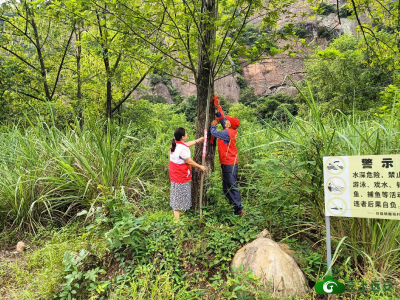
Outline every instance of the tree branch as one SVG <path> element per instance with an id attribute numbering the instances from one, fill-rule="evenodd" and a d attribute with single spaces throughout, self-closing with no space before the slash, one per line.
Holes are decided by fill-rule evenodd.
<path id="1" fill-rule="evenodd" d="M 227 57 L 230 52 L 232 48 L 239 36 L 242 31 L 247 19 L 249 15 L 250 10 L 252 5 L 252 0 L 250 0 L 246 14 L 242 24 L 235 38 L 229 48 L 227 52 L 221 62 L 216 72 L 215 71 L 215 67 L 214 68 L 214 76 L 217 75 Z M 216 67 L 217 63 L 217 60 L 215 64 Z"/>
<path id="2" fill-rule="evenodd" d="M 220 46 L 218 50 L 218 55 L 215 61 L 218 62 L 219 56 L 220 58 L 220 53 L 222 49 L 225 42 L 226 38 L 228 35 L 229 29 L 231 25 L 234 18 L 239 5 L 239 2 L 237 2 L 237 4 L 229 22 L 229 24 L 226 31 Z"/>
<path id="3" fill-rule="evenodd" d="M 167 14 L 173 23 L 178 33 L 179 38 L 184 46 L 188 56 L 189 62 L 191 66 L 192 70 L 191 69 L 196 79 L 197 75 L 197 74 L 192 57 L 190 52 L 188 46 L 182 36 L 180 32 L 179 26 L 176 23 L 170 14 L 168 9 L 163 0 L 161 0 L 161 2 L 164 8 L 164 10 Z"/>
<path id="4" fill-rule="evenodd" d="M 60 75 L 64 62 L 69 46 L 75 30 L 75 22 L 73 25 L 73 30 L 72 28 L 71 33 L 64 51 L 62 59 L 58 70 L 56 79 L 54 85 L 51 95 L 51 99 L 53 98 L 59 79 Z"/>
<path id="5" fill-rule="evenodd" d="M 351 1 L 353 8 L 357 21 L 358 25 L 359 25 L 363 35 L 365 41 L 367 45 L 378 58 L 379 61 L 379 56 L 375 53 L 374 49 L 370 46 L 365 35 L 364 28 L 359 18 L 355 2 L 353 1 L 355 0 L 351 0 Z"/>
<path id="6" fill-rule="evenodd" d="M 153 67 L 150 67 L 137 83 L 123 99 L 119 101 L 117 105 L 112 109 L 112 114 L 119 109 L 119 108 L 129 97 L 137 88 L 142 82 L 149 73 Z"/>
<path id="7" fill-rule="evenodd" d="M 45 43 L 46 43 L 47 40 L 49 35 L 51 23 L 51 19 L 49 19 L 49 24 L 47 33 L 46 37 L 43 42 L 41 46 L 41 48 L 43 48 Z"/>
<path id="8" fill-rule="evenodd" d="M 1 48 L 5 50 L 11 54 L 12 54 L 22 61 L 23 62 L 32 68 L 37 71 L 41 71 L 38 69 L 30 63 L 20 56 L 11 50 L 3 46 L 0 46 Z"/>
<path id="9" fill-rule="evenodd" d="M 117 59 L 112 69 L 112 73 L 114 74 L 117 68 L 122 57 L 122 50 L 121 50 L 118 55 Z"/>
<path id="10" fill-rule="evenodd" d="M 24 92 L 19 90 L 13 90 L 12 88 L 13 91 L 21 94 L 32 98 L 43 102 L 46 102 L 46 100 L 41 99 L 35 96 Z"/>

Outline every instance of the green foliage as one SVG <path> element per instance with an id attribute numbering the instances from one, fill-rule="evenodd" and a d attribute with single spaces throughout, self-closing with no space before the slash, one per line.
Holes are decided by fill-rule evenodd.
<path id="1" fill-rule="evenodd" d="M 245 271 L 243 265 L 238 269 L 232 267 L 232 275 L 228 273 L 226 282 L 223 281 L 220 276 L 216 275 L 212 278 L 212 285 L 215 289 L 215 292 L 218 297 L 225 299 L 272 299 L 272 296 L 268 295 L 264 290 L 261 283 L 259 278 L 254 275 L 251 271 L 251 269 Z"/>
<path id="2" fill-rule="evenodd" d="M 154 86 L 158 84 L 158 83 L 162 83 L 167 84 L 170 82 L 170 79 L 165 75 L 160 74 L 156 73 L 154 73 L 150 75 L 150 82 L 152 86 Z"/>
<path id="3" fill-rule="evenodd" d="M 187 98 L 186 102 L 182 102 L 176 106 L 176 113 L 183 113 L 186 117 L 187 121 L 192 123 L 195 122 L 197 114 L 197 98 L 195 95 L 191 95 Z"/>
<path id="4" fill-rule="evenodd" d="M 228 101 L 225 97 L 221 96 L 219 96 L 220 104 L 224 111 L 224 112 L 228 112 L 232 106 L 233 105 L 229 102 Z"/>
<path id="5" fill-rule="evenodd" d="M 257 24 L 249 23 L 245 25 L 243 32 L 237 42 L 239 44 L 243 44 L 250 47 L 254 47 L 256 44 L 260 43 L 265 39 L 265 35 L 271 32 L 271 29 L 267 27 L 262 27 L 262 24 Z M 234 37 L 233 34 L 232 37 Z"/>
<path id="6" fill-rule="evenodd" d="M 368 53 L 365 43 L 346 35 L 334 41 L 324 50 L 318 51 L 307 62 L 307 75 L 313 87 L 303 85 L 301 115 L 296 100 L 282 94 L 258 98 L 242 77 L 236 78 L 241 90 L 240 103 L 230 107 L 225 99 L 220 98 L 224 109 L 241 120 L 238 141 L 241 162 L 239 182 L 246 214 L 243 218 L 237 218 L 223 195 L 218 170 L 208 177 L 206 194 L 211 204 L 204 208 L 204 218 L 200 221 L 196 212 L 189 212 L 175 223 L 168 203 L 168 149 L 174 128 L 184 126 L 192 136 L 197 109 L 197 98 L 191 95 L 185 103 L 168 76 L 154 72 L 150 77 L 151 84 L 165 83 L 176 105 L 166 105 L 164 99 L 148 95 L 137 101 L 131 100 L 122 106 L 118 124 L 89 121 L 104 116 L 105 85 L 111 83 L 112 106 L 127 96 L 141 75 L 151 68 L 174 72 L 188 79 L 187 69 L 194 74 L 200 60 L 199 46 L 203 34 L 195 30 L 182 33 L 181 28 L 196 29 L 195 21 L 205 19 L 196 2 L 171 3 L 121 1 L 121 6 L 108 1 L 98 3 L 108 8 L 100 12 L 83 1 L 65 1 L 48 4 L 11 1 L 1 7 L 2 27 L 0 43 L 22 57 L 26 62 L 2 48 L 0 55 L 0 100 L 3 123 L 18 121 L 20 126 L 0 127 L 0 219 L 4 228 L 39 231 L 43 224 L 63 225 L 77 217 L 87 226 L 84 234 L 76 227 L 65 233 L 54 230 L 43 238 L 52 240 L 35 245 L 18 260 L 1 263 L 0 284 L 2 290 L 9 289 L 11 297 L 27 299 L 68 298 L 152 299 L 157 297 L 171 299 L 221 298 L 268 299 L 254 275 L 244 271 L 231 275 L 229 265 L 236 251 L 267 226 L 275 239 L 288 242 L 297 252 L 299 263 L 310 281 L 316 281 L 324 270 L 324 212 L 322 182 L 322 156 L 327 155 L 347 155 L 395 153 L 399 150 L 398 115 L 398 81 L 394 71 L 398 68 L 397 45 L 396 16 L 388 18 L 381 4 L 360 2 L 375 7 L 370 13 L 379 15 L 373 24 L 366 25 L 373 38 L 368 38 Z M 246 59 L 255 61 L 262 53 L 273 54 L 280 53 L 271 30 L 290 1 L 272 1 L 260 25 L 249 23 L 239 32 L 247 8 L 251 17 L 261 10 L 262 2 L 237 2 L 221 1 L 217 18 L 204 26 L 216 29 L 216 40 L 209 55 L 219 73 L 230 72 Z M 342 248 L 333 271 L 385 278 L 398 278 L 399 260 L 398 241 L 399 225 L 394 221 L 341 219 L 332 220 L 334 237 L 348 236 L 345 243 L 333 242 Z M 46 73 L 40 72 L 39 54 L 24 34 L 32 35 L 33 20 L 38 26 Z M 308 37 L 305 28 L 288 24 L 280 33 L 285 39 L 289 36 Z M 41 102 L 31 96 L 45 98 L 45 79 L 54 93 L 51 102 Z M 77 95 L 79 45 L 82 51 L 80 74 L 83 94 Z M 381 117 L 364 119 L 354 112 L 368 109 Z M 322 15 L 333 12 L 332 5 L 325 3 L 317 7 Z M 15 17 L 16 8 L 27 12 L 30 22 Z M 18 35 L 7 20 L 28 29 Z M 398 3 L 382 3 L 397 12 Z M 73 33 L 73 42 L 66 49 L 68 33 Z M 319 36 L 332 37 L 330 32 L 319 30 Z M 65 64 L 60 61 L 64 49 L 67 56 Z M 346 114 L 334 114 L 336 108 L 343 110 Z M 58 69 L 62 79 L 56 82 Z M 107 69 L 107 61 L 115 68 Z"/>
<path id="7" fill-rule="evenodd" d="M 267 97 L 258 99 L 258 104 L 256 110 L 258 116 L 262 119 L 271 119 L 273 118 L 277 120 L 284 121 L 288 121 L 286 111 L 287 110 L 293 115 L 297 115 L 298 108 L 294 98 L 286 94 L 282 93 L 270 95 Z"/>
<path id="8" fill-rule="evenodd" d="M 230 108 L 229 111 L 229 115 L 235 117 L 237 117 L 240 121 L 242 126 L 238 127 L 240 128 L 246 124 L 251 123 L 256 121 L 256 113 L 255 109 L 252 108 L 244 105 L 245 104 L 239 103 Z"/>
<path id="9" fill-rule="evenodd" d="M 84 270 L 84 262 L 89 258 L 89 253 L 83 249 L 77 253 L 72 253 L 69 251 L 65 251 L 63 260 L 65 265 L 64 271 L 66 282 L 62 286 L 59 296 L 58 294 L 59 299 L 68 299 L 75 298 L 75 295 L 81 298 L 83 297 L 87 299 L 95 299 L 104 294 L 110 283 L 109 281 L 98 280 L 99 274 L 105 274 L 104 270 L 97 267 L 93 269 Z"/>
<path id="10" fill-rule="evenodd" d="M 329 28 L 325 26 L 319 26 L 317 29 L 317 36 L 320 38 L 324 38 L 328 40 L 329 42 L 334 36 L 333 31 Z"/>
<path id="11" fill-rule="evenodd" d="M 168 160 L 167 152 L 173 131 L 178 127 L 185 126 L 185 117 L 174 114 L 171 106 L 159 104 L 152 105 L 140 100 L 136 107 L 126 109 L 126 117 L 132 116 L 132 122 L 122 128 L 110 123 L 107 130 L 99 123 L 86 124 L 81 130 L 78 121 L 74 125 L 74 129 L 68 128 L 63 132 L 54 127 L 44 127 L 29 128 L 23 131 L 15 127 L 8 129 L 0 135 L 3 151 L 0 157 L 2 164 L 0 171 L 0 209 L 1 219 L 18 227 L 28 227 L 34 230 L 37 226 L 50 222 L 56 215 L 55 222 L 65 222 L 77 212 L 67 209 L 78 206 L 88 208 L 96 205 L 99 199 L 124 186 L 128 186 L 127 192 L 129 196 L 145 192 L 148 185 L 146 181 L 152 179 L 155 171 L 168 179 L 166 164 Z M 145 152 L 157 159 L 150 161 L 141 157 Z M 139 132 L 147 133 L 141 140 L 134 136 Z M 57 214 L 58 209 L 66 210 L 67 214 Z M 191 133 L 191 127 L 186 128 Z"/>
<path id="12" fill-rule="evenodd" d="M 305 62 L 306 78 L 312 82 L 312 91 L 316 98 L 320 102 L 326 102 L 323 106 L 324 110 L 329 111 L 333 111 L 337 109 L 347 112 L 354 109 L 365 110 L 375 106 L 380 96 L 380 87 L 391 83 L 391 76 L 390 72 L 375 65 L 368 64 L 365 55 L 360 48 L 359 40 L 351 36 L 343 35 L 330 44 L 325 50 L 318 51 L 313 55 L 313 59 Z"/>
<path id="13" fill-rule="evenodd" d="M 142 76 L 158 59 L 156 51 L 148 51 L 143 41 L 121 31 L 116 35 L 112 32 L 122 24 L 105 11 L 100 13 L 83 1 L 67 0 L 61 2 L 49 3 L 21 3 L 17 1 L 10 1 L 0 8 L 0 18 L 3 22 L 1 40 L 0 56 L 5 57 L 2 63 L 2 72 L 6 79 L 0 82 L 0 93 L 8 104 L 8 120 L 23 119 L 25 113 L 31 118 L 39 114 L 49 114 L 41 109 L 49 102 L 57 107 L 65 106 L 70 110 L 69 114 L 57 114 L 56 117 L 65 118 L 56 121 L 62 124 L 74 121 L 71 111 L 81 118 L 104 117 L 108 102 L 113 109 L 131 93 Z M 150 29 L 138 21 L 134 26 L 145 34 Z M 131 61 L 136 57 L 140 52 L 140 60 Z"/>
<path id="14" fill-rule="evenodd" d="M 300 26 L 296 26 L 295 28 L 294 26 L 294 30 L 296 37 L 301 38 L 306 38 L 312 36 L 306 31 L 308 30 L 304 27 Z"/>
<path id="15" fill-rule="evenodd" d="M 385 90 L 381 92 L 381 96 L 382 104 L 384 104 L 384 106 L 380 107 L 379 112 L 378 111 L 379 116 L 388 119 L 390 119 L 393 112 L 393 116 L 398 116 L 400 107 L 400 101 L 399 103 L 400 95 L 400 90 L 397 86 L 393 85 L 388 85 L 385 89 Z"/>
<path id="16" fill-rule="evenodd" d="M 326 16 L 337 11 L 335 5 L 326 2 L 322 2 L 318 4 L 317 8 L 317 12 L 318 14 Z"/>
<path id="17" fill-rule="evenodd" d="M 147 100 L 148 102 L 153 104 L 162 103 L 164 104 L 167 103 L 166 99 L 164 97 L 155 95 L 147 94 L 142 96 L 141 95 L 141 100 Z"/>
<path id="18" fill-rule="evenodd" d="M 178 105 L 184 101 L 184 96 L 181 94 L 179 92 L 177 88 L 173 87 L 170 85 L 168 85 L 169 92 L 174 102 L 174 104 Z"/>
<path id="19" fill-rule="evenodd" d="M 285 24 L 281 30 L 282 35 L 283 37 L 288 36 L 294 36 L 298 38 L 305 38 L 313 36 L 307 32 L 307 30 L 306 25 L 300 23 L 299 25 L 295 26 L 294 24 L 290 23 L 289 24 Z"/>
<path id="20" fill-rule="evenodd" d="M 350 5 L 349 4 L 345 4 L 347 5 L 344 5 L 340 8 L 339 13 L 339 17 L 342 18 L 347 18 L 353 15 L 354 13 Z"/>
<path id="21" fill-rule="evenodd" d="M 240 90 L 240 92 L 239 103 L 243 104 L 247 106 L 254 106 L 256 103 L 258 99 L 254 92 L 254 87 L 251 87 L 249 86 L 245 88 Z"/>
<path id="22" fill-rule="evenodd" d="M 275 240 L 287 243 L 296 251 L 295 256 L 310 282 L 316 282 L 325 271 L 324 226 L 324 211 L 322 181 L 322 156 L 327 155 L 345 155 L 364 154 L 375 148 L 376 153 L 390 153 L 398 148 L 398 120 L 393 118 L 370 121 L 350 120 L 343 114 L 323 114 L 308 89 L 300 91 L 308 110 L 304 109 L 302 117 L 294 116 L 285 109 L 287 124 L 267 121 L 262 124 L 255 122 L 255 109 L 239 103 L 229 108 L 229 113 L 241 120 L 238 141 L 241 163 L 239 183 L 246 214 L 242 219 L 232 215 L 232 209 L 223 195 L 219 168 L 206 180 L 207 196 L 211 205 L 204 208 L 204 218 L 200 220 L 196 211 L 183 214 L 180 222 L 174 222 L 168 203 L 168 178 L 165 165 L 168 159 L 164 152 L 168 148 L 172 130 L 181 122 L 182 126 L 188 126 L 182 116 L 173 116 L 173 106 L 138 101 L 144 114 L 151 112 L 153 128 L 141 128 L 139 120 L 110 126 L 108 132 L 97 133 L 95 128 L 90 127 L 93 137 L 104 136 L 102 177 L 108 180 L 108 151 L 126 153 L 145 151 L 146 159 L 152 162 L 157 172 L 150 172 L 139 180 L 144 186 L 136 185 L 136 192 L 131 192 L 132 184 L 118 184 L 118 176 L 112 174 L 114 185 L 98 184 L 96 200 L 81 208 L 78 217 L 85 221 L 87 233 L 71 228 L 72 235 L 58 243 L 52 243 L 29 254 L 31 267 L 6 265 L 6 271 L 15 268 L 18 272 L 0 272 L 0 280 L 15 273 L 23 279 L 12 279 L 13 293 L 24 298 L 45 298 L 54 293 L 59 297 L 107 297 L 113 299 L 150 299 L 157 295 L 164 298 L 181 297 L 185 299 L 208 298 L 216 295 L 221 298 L 270 299 L 252 273 L 231 274 L 230 263 L 237 250 L 256 236 L 262 229 L 267 228 Z M 397 237 L 400 229 L 396 222 L 381 220 L 359 220 L 338 218 L 332 221 L 333 236 L 339 237 L 348 236 L 334 267 L 334 272 L 341 275 L 346 269 L 373 274 L 376 270 L 382 278 L 397 276 L 398 264 Z M 58 152 L 57 143 L 65 149 L 72 149 L 73 134 L 64 135 L 54 130 L 45 135 L 27 135 L 24 140 L 32 139 L 36 144 L 28 143 L 26 147 L 36 149 L 33 145 L 56 140 L 62 142 L 50 144 Z M 137 140 L 130 138 L 117 142 L 120 135 L 132 137 L 134 133 L 141 141 L 138 145 L 128 143 Z M 84 135 L 78 138 L 91 146 L 92 136 L 83 129 Z M 46 276 L 50 277 L 50 271 L 55 274 L 47 284 L 38 288 L 38 282 Z M 2 132 L 8 140 L 21 141 L 15 135 L 9 140 L 10 129 L 3 127 Z M 275 95 L 276 101 L 291 102 L 287 95 Z M 14 148 L 5 146 L 5 157 L 12 157 Z M 80 173 L 86 174 L 79 155 L 72 157 L 81 164 Z M 54 153 L 40 152 L 42 156 L 53 157 Z M 157 185 L 152 185 L 147 176 L 151 176 Z M 89 183 L 87 194 L 94 191 Z M 97 161 L 90 157 L 94 169 Z M 41 160 L 33 153 L 32 160 Z M 97 153 L 92 145 L 89 152 Z M 74 141 L 79 149 L 84 146 Z M 389 92 L 396 94 L 396 89 L 392 88 Z M 70 178 L 78 175 L 71 171 Z M 112 148 L 109 139 L 115 143 Z M 26 287 L 29 282 L 33 288 Z M 125 164 L 120 156 L 118 160 Z"/>
<path id="23" fill-rule="evenodd" d="M 236 81 L 237 83 L 240 88 L 241 89 L 245 89 L 248 85 L 247 80 L 242 76 L 238 75 L 237 77 L 236 75 Z"/>
<path id="24" fill-rule="evenodd" d="M 0 282 L 2 287 L 10 298 L 35 299 L 48 299 L 53 298 L 53 295 L 58 292 L 65 276 L 63 259 L 64 253 L 68 251 L 73 252 L 85 249 L 86 253 L 92 253 L 88 256 L 104 259 L 105 251 L 107 245 L 101 236 L 87 236 L 83 233 L 81 224 L 75 223 L 61 228 L 42 228 L 29 244 L 31 248 L 25 253 L 21 254 L 20 258 L 16 260 L 4 261 L 1 264 L 1 268 L 5 273 L 0 272 Z"/>
<path id="25" fill-rule="evenodd" d="M 373 2 L 363 0 L 362 1 L 355 3 L 348 2 L 347 5 L 351 6 L 353 12 L 359 16 L 367 13 L 369 17 L 369 21 L 361 21 L 362 28 L 360 30 L 362 34 L 361 48 L 368 56 L 368 63 L 378 66 L 391 72 L 399 69 L 399 49 L 398 45 L 399 35 L 399 31 L 395 29 L 399 23 L 399 15 L 391 12 L 399 9 L 399 3 L 388 0 Z"/>
<path id="26" fill-rule="evenodd" d="M 129 275 L 124 277 L 120 275 L 117 278 L 116 282 L 117 284 L 115 288 L 110 294 L 109 299 L 113 299 L 117 300 L 124 299 L 153 299 L 158 298 L 173 299 L 171 298 L 180 299 L 198 299 L 199 295 L 203 291 L 200 289 L 195 289 L 189 286 L 188 282 L 183 282 L 182 285 L 176 285 L 168 272 L 160 274 L 158 273 L 154 264 L 149 265 L 144 265 L 139 267 L 134 276 Z"/>

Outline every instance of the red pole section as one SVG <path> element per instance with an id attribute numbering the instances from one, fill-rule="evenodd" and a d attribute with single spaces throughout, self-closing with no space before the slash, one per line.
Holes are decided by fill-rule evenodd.
<path id="1" fill-rule="evenodd" d="M 206 128 L 204 131 L 204 138 L 203 149 L 202 158 L 206 158 L 207 141 L 208 130 Z"/>

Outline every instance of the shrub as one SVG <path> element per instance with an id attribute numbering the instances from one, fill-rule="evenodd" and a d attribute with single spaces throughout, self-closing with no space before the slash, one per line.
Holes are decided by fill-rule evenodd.
<path id="1" fill-rule="evenodd" d="M 254 91 L 254 87 L 252 87 L 248 86 L 240 91 L 239 103 L 243 104 L 247 106 L 255 106 L 257 102 L 257 96 L 256 96 Z"/>
<path id="2" fill-rule="evenodd" d="M 352 16 L 354 13 L 352 9 L 347 5 L 343 5 L 340 9 L 339 12 L 339 17 L 342 18 L 346 18 Z"/>
<path id="3" fill-rule="evenodd" d="M 242 125 L 246 121 L 251 123 L 256 121 L 256 116 L 255 109 L 244 105 L 245 104 L 239 103 L 237 104 L 232 106 L 229 110 L 229 115 L 235 117 L 237 117 L 240 121 Z"/>
<path id="4" fill-rule="evenodd" d="M 353 111 L 353 107 L 360 110 L 365 110 L 377 105 L 381 88 L 388 85 L 392 80 L 393 71 L 390 71 L 389 66 L 386 68 L 373 64 L 367 64 L 368 57 L 361 49 L 362 45 L 359 45 L 360 40 L 348 35 L 342 35 L 331 43 L 327 48 L 315 52 L 311 59 L 305 62 L 306 79 L 313 83 L 311 87 L 316 98 L 320 103 L 325 102 L 329 103 L 323 108 L 332 111 L 337 108 L 339 108 L 344 111 Z"/>
<path id="5" fill-rule="evenodd" d="M 307 32 L 307 29 L 301 26 L 296 26 L 295 28 L 294 26 L 294 31 L 296 36 L 300 38 L 304 38 L 312 36 Z"/>
<path id="6" fill-rule="evenodd" d="M 336 6 L 332 4 L 324 2 L 320 3 L 319 3 L 317 10 L 317 13 L 321 15 L 325 15 L 326 16 L 332 13 L 335 13 L 336 11 Z"/>
<path id="7" fill-rule="evenodd" d="M 282 37 L 291 36 L 295 36 L 299 38 L 306 38 L 312 36 L 312 35 L 308 33 L 306 26 L 307 25 L 299 24 L 299 26 L 295 26 L 294 24 L 290 23 L 289 24 L 285 24 L 281 30 Z"/>
<path id="8" fill-rule="evenodd" d="M 248 84 L 246 79 L 242 76 L 238 75 L 236 78 L 236 81 L 238 85 L 241 89 L 245 89 L 246 88 Z"/>
<path id="9" fill-rule="evenodd" d="M 195 122 L 197 115 L 197 97 L 194 95 L 190 95 L 187 99 L 186 101 L 182 101 L 180 104 L 176 105 L 175 110 L 176 113 L 183 113 L 186 117 L 187 121 L 191 122 L 191 123 Z"/>
<path id="10" fill-rule="evenodd" d="M 102 236 L 87 236 L 82 229 L 82 224 L 78 223 L 71 223 L 62 228 L 41 228 L 36 236 L 29 242 L 30 250 L 20 254 L 20 259 L 13 261 L 2 261 L 0 269 L 5 270 L 4 277 L 0 270 L 1 291 L 6 291 L 7 295 L 10 299 L 53 299 L 53 295 L 59 292 L 61 284 L 64 282 L 64 276 L 68 274 L 63 272 L 64 267 L 65 269 L 64 253 L 68 252 L 73 253 L 84 251 L 84 253 L 91 253 L 85 262 L 85 268 L 87 263 L 95 258 L 99 261 L 105 260 L 107 244 Z"/>
<path id="11" fill-rule="evenodd" d="M 324 38 L 328 40 L 331 40 L 333 38 L 333 34 L 332 30 L 324 26 L 320 26 L 318 27 L 317 28 L 317 36 L 320 38 Z"/>
<path id="12" fill-rule="evenodd" d="M 160 103 L 167 103 L 166 99 L 164 97 L 156 95 L 146 94 L 141 97 L 142 100 L 146 100 L 153 104 Z"/>
<path id="13" fill-rule="evenodd" d="M 283 105 L 292 115 L 297 115 L 298 107 L 294 99 L 290 96 L 286 94 L 282 93 L 277 94 L 267 96 L 269 97 L 259 98 L 259 103 L 257 106 L 257 113 L 260 118 L 265 119 L 274 117 L 278 120 L 286 121 L 286 111 L 281 106 Z"/>

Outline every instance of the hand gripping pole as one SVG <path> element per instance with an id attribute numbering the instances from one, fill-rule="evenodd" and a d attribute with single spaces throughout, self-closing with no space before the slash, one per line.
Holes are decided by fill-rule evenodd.
<path id="1" fill-rule="evenodd" d="M 217 108 L 221 115 L 220 117 L 216 119 L 218 122 L 222 119 L 224 118 L 224 113 L 221 106 L 219 105 L 218 104 L 218 96 L 214 96 L 213 98 L 214 100 L 214 104 Z M 211 144 L 214 144 L 214 136 L 211 136 L 210 141 Z"/>

